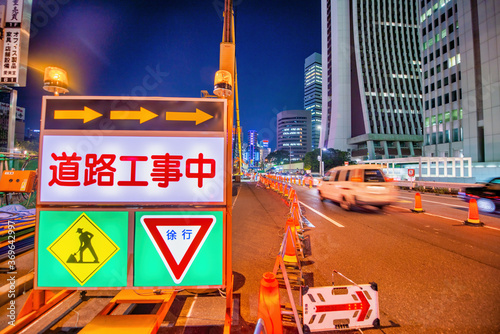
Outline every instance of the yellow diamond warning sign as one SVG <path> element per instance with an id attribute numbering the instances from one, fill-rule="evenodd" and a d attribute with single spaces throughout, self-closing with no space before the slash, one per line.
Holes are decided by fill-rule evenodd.
<path id="1" fill-rule="evenodd" d="M 84 212 L 46 249 L 66 268 L 66 269 L 79 283 L 80 285 L 84 285 L 98 270 L 119 251 L 119 248 L 112 239 L 107 236 Z"/>

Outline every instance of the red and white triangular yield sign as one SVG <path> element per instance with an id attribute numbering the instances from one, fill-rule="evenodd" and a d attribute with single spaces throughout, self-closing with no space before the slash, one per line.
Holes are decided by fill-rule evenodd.
<path id="1" fill-rule="evenodd" d="M 169 272 L 173 280 L 176 284 L 180 284 L 185 276 L 214 225 L 217 217 L 210 215 L 146 215 L 141 217 L 141 222 L 149 237 Z"/>

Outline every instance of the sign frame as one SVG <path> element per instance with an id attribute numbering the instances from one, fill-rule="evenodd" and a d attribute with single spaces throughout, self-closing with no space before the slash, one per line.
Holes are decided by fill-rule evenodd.
<path id="1" fill-rule="evenodd" d="M 222 146 L 221 151 L 223 170 L 221 184 L 217 186 L 222 188 L 222 200 L 217 202 L 150 202 L 139 203 L 130 201 L 116 202 L 72 202 L 50 201 L 40 202 L 40 183 L 38 184 L 37 203 L 37 222 L 40 218 L 40 212 L 49 211 L 76 211 L 85 213 L 113 211 L 128 212 L 127 275 L 127 286 L 114 287 L 70 286 L 52 287 L 38 286 L 39 256 L 39 227 L 37 227 L 35 237 L 35 276 L 34 287 L 40 289 L 95 290 L 113 290 L 151 288 L 192 289 L 223 288 L 232 289 L 231 272 L 232 274 L 231 253 L 232 232 L 231 211 L 231 172 L 232 163 L 230 142 L 231 138 L 231 129 L 227 124 L 232 118 L 230 100 L 226 99 L 196 98 L 130 97 L 86 96 L 79 97 L 63 96 L 44 96 L 42 103 L 42 114 L 40 136 L 40 156 L 43 156 L 45 136 L 80 136 L 84 139 L 90 140 L 98 136 L 100 140 L 106 140 L 106 137 L 146 137 L 152 139 L 161 137 L 200 138 L 221 138 Z M 180 285 L 160 287 L 143 287 L 134 285 L 134 260 L 133 256 L 135 237 L 135 219 L 137 212 L 145 213 L 166 212 L 219 212 L 215 216 L 221 216 L 222 234 L 222 245 L 221 284 L 189 286 Z M 186 102 L 193 101 L 216 103 L 217 108 L 210 110 L 223 111 L 218 117 L 222 119 L 222 125 L 214 131 L 197 131 L 190 129 L 182 131 L 168 129 L 164 130 L 154 130 L 138 128 L 130 129 L 114 129 L 109 122 L 100 123 L 101 127 L 94 129 L 71 129 L 64 128 L 46 129 L 46 101 L 53 99 L 70 102 L 77 99 L 81 103 L 87 99 L 109 100 L 131 101 L 135 103 L 142 101 L 182 101 Z M 69 272 L 68 265 L 60 264 Z M 43 160 L 39 159 L 39 171 Z M 166 122 L 170 120 L 166 115 Z M 51 114 L 55 117 L 55 111 Z"/>
<path id="2" fill-rule="evenodd" d="M 228 243 L 232 239 L 227 235 L 228 229 L 226 219 L 227 211 L 225 207 L 184 208 L 151 208 L 147 207 L 143 208 L 133 208 L 116 206 L 114 207 L 95 207 L 91 208 L 79 207 L 64 208 L 64 212 L 82 212 L 86 213 L 116 211 L 128 213 L 128 223 L 127 268 L 127 282 L 126 286 L 114 287 L 100 287 L 84 286 L 78 287 L 56 286 L 52 287 L 42 286 L 38 284 L 39 267 L 39 235 L 40 229 L 38 226 L 35 233 L 34 258 L 34 289 L 42 289 L 59 290 L 63 289 L 70 290 L 103 290 L 162 289 L 194 289 L 198 288 L 211 289 L 225 288 L 228 284 L 225 273 L 227 269 L 227 261 Z M 186 285 L 163 286 L 144 286 L 134 285 L 134 273 L 135 269 L 134 262 L 134 255 L 135 227 L 136 223 L 135 219 L 136 213 L 153 214 L 164 211 L 168 211 L 173 213 L 202 212 L 209 214 L 212 212 L 220 212 L 222 219 L 222 281 L 222 285 L 184 286 Z M 36 219 L 38 224 L 40 221 L 40 212 L 61 211 L 61 208 L 53 207 L 48 207 L 37 210 Z"/>
<path id="3" fill-rule="evenodd" d="M 40 141 L 39 156 L 42 157 L 44 153 L 44 137 L 52 135 L 55 136 L 81 136 L 83 140 L 92 142 L 93 138 L 99 138 L 104 141 L 106 137 L 116 136 L 131 137 L 146 137 L 150 138 L 159 137 L 192 137 L 223 138 L 223 162 L 222 188 L 223 192 L 222 197 L 222 201 L 204 202 L 197 203 L 197 205 L 227 205 L 227 179 L 226 175 L 228 172 L 227 166 L 228 154 L 226 148 L 228 144 L 227 125 L 227 100 L 223 99 L 199 98 L 174 98 L 152 97 L 100 97 L 96 96 L 64 97 L 60 96 L 56 97 L 43 96 L 40 136 Z M 132 101 L 135 103 L 142 101 L 153 101 L 157 102 L 168 101 L 173 101 L 218 103 L 223 105 L 223 131 L 205 131 L 201 132 L 187 131 L 170 131 L 124 130 L 116 130 L 110 129 L 109 123 L 104 123 L 104 128 L 95 130 L 54 129 L 45 129 L 46 115 L 45 111 L 47 100 L 63 100 L 70 101 L 75 100 L 79 101 L 94 100 L 112 101 L 116 100 L 123 101 Z M 37 201 L 40 205 L 57 205 L 61 206 L 76 205 L 89 205 L 89 203 L 84 201 L 41 201 L 41 182 L 38 182 Z M 140 205 L 145 206 L 172 205 L 178 206 L 181 205 L 186 206 L 195 204 L 195 202 L 184 202 L 158 201 L 156 202 L 141 202 Z M 137 205 L 138 203 L 134 201 L 103 201 L 98 203 L 100 205 Z M 42 160 L 40 157 L 38 166 L 38 170 L 42 172 Z"/>

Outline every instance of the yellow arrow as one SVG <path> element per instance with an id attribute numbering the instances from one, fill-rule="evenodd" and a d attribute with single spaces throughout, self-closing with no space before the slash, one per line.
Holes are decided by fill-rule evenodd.
<path id="1" fill-rule="evenodd" d="M 113 120 L 139 120 L 141 124 L 154 118 L 158 116 L 158 115 L 142 107 L 141 106 L 139 111 L 110 111 L 110 119 Z"/>
<path id="2" fill-rule="evenodd" d="M 206 121 L 212 118 L 213 118 L 213 116 L 206 113 L 197 108 L 196 107 L 196 112 L 166 112 L 166 120 L 169 121 L 195 121 L 196 126 L 197 125 Z"/>
<path id="3" fill-rule="evenodd" d="M 84 110 L 55 110 L 54 113 L 54 119 L 79 119 L 83 120 L 83 123 L 85 123 L 102 116 L 102 114 L 91 109 L 87 107 L 84 107 Z"/>

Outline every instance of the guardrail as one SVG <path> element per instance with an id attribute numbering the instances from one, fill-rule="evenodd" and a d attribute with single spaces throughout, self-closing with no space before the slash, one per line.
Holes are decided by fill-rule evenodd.
<path id="1" fill-rule="evenodd" d="M 424 181 L 394 181 L 395 185 L 401 188 L 408 188 L 412 189 L 421 187 L 425 189 L 431 189 L 433 190 L 438 189 L 442 189 L 447 190 L 450 192 L 463 192 L 466 187 L 481 187 L 481 184 L 459 183 L 446 182 Z"/>

